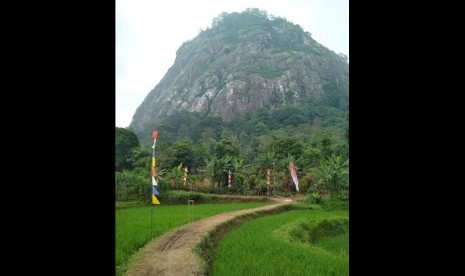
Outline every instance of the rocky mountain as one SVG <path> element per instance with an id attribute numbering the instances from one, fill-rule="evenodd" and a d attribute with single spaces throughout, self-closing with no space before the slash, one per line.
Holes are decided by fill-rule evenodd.
<path id="1" fill-rule="evenodd" d="M 153 126 L 159 119 L 180 111 L 196 112 L 201 114 L 221 117 L 223 121 L 230 121 L 235 115 L 255 110 L 261 107 L 272 110 L 288 105 L 298 105 L 304 101 L 313 101 L 319 104 L 331 106 L 343 110 L 348 110 L 349 86 L 349 67 L 346 56 L 335 53 L 317 42 L 299 26 L 279 17 L 268 16 L 267 12 L 256 9 L 249 9 L 240 13 L 223 13 L 213 20 L 212 27 L 200 32 L 194 39 L 186 42 L 177 50 L 175 62 L 162 79 L 147 96 L 135 112 L 130 127 L 137 133 Z"/>

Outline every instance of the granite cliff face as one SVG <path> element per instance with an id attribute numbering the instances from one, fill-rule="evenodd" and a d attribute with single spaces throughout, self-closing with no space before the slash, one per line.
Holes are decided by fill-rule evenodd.
<path id="1" fill-rule="evenodd" d="M 264 107 L 271 110 L 286 105 L 298 105 L 302 101 L 310 99 L 348 111 L 349 83 L 349 67 L 346 59 L 321 45 L 299 26 L 280 18 L 267 16 L 266 12 L 255 9 L 249 9 L 241 13 L 222 14 L 213 20 L 212 28 L 202 31 L 196 38 L 186 42 L 177 50 L 175 62 L 163 78 L 148 95 L 135 112 L 130 127 L 137 132 L 142 130 L 162 116 L 169 115 L 181 110 L 198 112 L 205 115 L 220 116 L 224 121 L 228 121 L 235 115 Z"/>

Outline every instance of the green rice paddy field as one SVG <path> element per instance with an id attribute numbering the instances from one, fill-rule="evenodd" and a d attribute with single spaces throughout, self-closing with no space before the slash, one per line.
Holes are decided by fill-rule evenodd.
<path id="1" fill-rule="evenodd" d="M 298 210 L 293 210 L 283 213 L 254 219 L 229 232 L 219 243 L 213 255 L 213 263 L 211 271 L 213 275 L 344 275 L 349 275 L 349 256 L 348 211 Z"/>
<path id="2" fill-rule="evenodd" d="M 116 266 L 117 274 L 121 275 L 130 257 L 140 248 L 144 246 L 147 242 L 151 240 L 151 212 L 153 209 L 153 236 L 155 238 L 177 227 L 188 223 L 188 209 L 187 205 L 170 205 L 144 206 L 136 206 L 121 204 L 117 204 L 116 215 L 116 239 L 115 243 L 116 257 Z M 255 202 L 251 203 L 236 203 L 214 204 L 199 204 L 194 206 L 191 215 L 192 220 L 197 220 L 225 212 L 259 207 L 269 204 L 261 202 Z"/>

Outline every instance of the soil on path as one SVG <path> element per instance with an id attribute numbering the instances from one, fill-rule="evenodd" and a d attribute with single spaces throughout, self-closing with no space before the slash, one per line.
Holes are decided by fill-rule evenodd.
<path id="1" fill-rule="evenodd" d="M 294 199 L 278 197 L 272 197 L 276 204 L 250 209 L 224 213 L 210 217 L 185 225 L 165 234 L 147 246 L 141 256 L 127 274 L 131 276 L 146 276 L 150 275 L 163 276 L 194 275 L 202 275 L 202 271 L 201 266 L 192 249 L 201 242 L 202 238 L 204 237 L 217 226 L 238 216 L 261 210 L 269 210 L 285 204 L 289 204 L 296 201 Z"/>

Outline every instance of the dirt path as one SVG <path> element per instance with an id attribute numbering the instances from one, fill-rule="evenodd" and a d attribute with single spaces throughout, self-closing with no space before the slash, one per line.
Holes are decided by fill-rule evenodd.
<path id="1" fill-rule="evenodd" d="M 201 267 L 192 249 L 211 231 L 218 225 L 234 218 L 238 216 L 260 210 L 267 210 L 275 208 L 283 204 L 291 204 L 296 199 L 282 198 L 271 198 L 276 201 L 276 204 L 269 205 L 252 209 L 236 211 L 224 213 L 207 218 L 185 225 L 165 234 L 147 246 L 141 256 L 128 273 L 129 276 L 154 275 L 159 276 L 198 275 L 202 275 Z"/>

